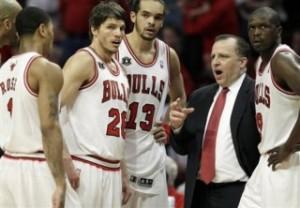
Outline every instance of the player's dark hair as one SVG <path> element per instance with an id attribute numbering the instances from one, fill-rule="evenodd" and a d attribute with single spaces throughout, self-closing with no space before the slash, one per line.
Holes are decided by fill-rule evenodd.
<path id="1" fill-rule="evenodd" d="M 43 24 L 47 25 L 50 21 L 51 20 L 49 15 L 46 12 L 39 8 L 35 7 L 27 7 L 25 8 L 19 12 L 16 18 L 16 29 L 19 36 L 34 34 L 35 32 L 41 24 Z"/>
<path id="2" fill-rule="evenodd" d="M 130 5 L 131 12 L 132 11 L 136 13 L 140 10 L 140 2 L 143 0 L 131 0 Z M 161 3 L 164 7 L 165 11 L 163 12 L 166 13 L 166 5 L 164 1 L 165 0 L 154 0 L 152 1 L 157 1 Z"/>
<path id="3" fill-rule="evenodd" d="M 251 53 L 250 45 L 242 38 L 238 36 L 230 34 L 220 34 L 222 35 L 218 35 L 215 39 L 215 42 L 222 40 L 226 40 L 231 38 L 236 40 L 236 51 L 239 56 L 244 57 L 249 57 Z"/>
<path id="4" fill-rule="evenodd" d="M 102 23 L 106 21 L 106 19 L 110 18 L 114 18 L 125 21 L 126 14 L 124 9 L 118 4 L 116 2 L 110 1 L 108 2 L 102 2 L 95 6 L 92 10 L 89 16 L 89 23 L 90 27 L 98 28 Z"/>

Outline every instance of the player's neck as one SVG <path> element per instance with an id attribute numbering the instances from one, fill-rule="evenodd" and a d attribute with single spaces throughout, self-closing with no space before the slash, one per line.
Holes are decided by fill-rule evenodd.
<path id="1" fill-rule="evenodd" d="M 147 52 L 153 50 L 155 47 L 155 39 L 153 40 L 147 40 L 143 39 L 140 35 L 135 32 L 129 33 L 126 37 L 132 49 L 133 48 L 135 51 L 140 52 Z"/>
<path id="2" fill-rule="evenodd" d="M 99 44 L 93 43 L 90 46 L 96 53 L 104 63 L 110 63 L 112 60 L 112 55 L 114 55 L 103 48 L 98 45 Z"/>
<path id="3" fill-rule="evenodd" d="M 19 53 L 34 52 L 36 52 L 43 55 L 43 50 L 44 52 L 42 44 L 39 44 L 35 41 L 27 39 L 23 38 L 25 39 L 21 39 L 20 42 L 19 49 Z"/>
<path id="4" fill-rule="evenodd" d="M 260 57 L 261 55 L 262 60 L 264 63 L 268 63 L 277 47 L 279 46 L 279 44 L 275 44 L 274 46 L 267 50 L 260 52 Z"/>

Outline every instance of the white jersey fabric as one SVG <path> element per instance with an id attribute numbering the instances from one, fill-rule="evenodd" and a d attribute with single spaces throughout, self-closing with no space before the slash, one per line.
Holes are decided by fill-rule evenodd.
<path id="1" fill-rule="evenodd" d="M 87 47 L 80 50 L 85 51 L 93 57 L 95 64 L 95 75 L 92 80 L 91 80 L 80 88 L 79 93 L 72 107 L 63 110 L 60 114 L 60 119 L 65 140 L 70 152 L 70 154 L 78 156 L 91 155 L 98 156 L 107 159 L 111 162 L 122 159 L 124 151 L 124 135 L 129 86 L 128 88 L 128 82 L 125 74 L 121 67 L 115 59 L 114 61 L 117 70 L 115 71 L 108 68 L 92 48 Z"/>
<path id="2" fill-rule="evenodd" d="M 164 172 L 166 155 L 165 146 L 157 143 L 151 131 L 155 123 L 161 120 L 164 106 L 169 87 L 169 47 L 163 42 L 157 39 L 155 41 L 156 53 L 152 62 L 148 64 L 143 63 L 134 53 L 129 44 L 125 37 L 120 46 L 117 56 L 118 60 L 125 68 L 130 87 L 129 103 L 128 101 L 129 109 L 127 119 L 127 123 L 125 151 L 125 158 L 129 174 L 131 176 L 130 181 L 133 188 L 145 193 L 157 193 L 163 184 L 158 184 L 160 180 L 153 180 L 158 174 Z"/>
<path id="3" fill-rule="evenodd" d="M 28 70 L 33 60 L 41 56 L 34 52 L 29 52 L 11 58 L 3 64 L 0 70 L 0 113 L 1 117 L 0 122 L 0 145 L 7 151 L 17 153 L 34 153 L 42 150 L 42 136 L 40 128 L 40 123 L 37 102 L 37 94 L 31 90 L 27 82 Z"/>
<path id="4" fill-rule="evenodd" d="M 260 131 L 262 139 L 259 145 L 259 150 L 261 154 L 265 153 L 269 150 L 273 148 L 286 142 L 295 124 L 297 119 L 300 106 L 300 96 L 294 94 L 290 92 L 286 92 L 277 85 L 273 78 L 272 73 L 271 67 L 269 62 L 263 70 L 260 66 L 262 61 L 260 57 L 257 63 L 255 91 L 256 93 L 256 97 L 255 101 L 256 107 L 256 117 L 258 129 Z M 279 45 L 274 52 L 272 58 L 278 51 L 288 51 L 294 53 L 287 45 Z"/>
<path id="5" fill-rule="evenodd" d="M 282 207 L 296 208 L 300 208 L 300 200 L 299 196 L 300 190 L 300 152 L 294 153 L 287 159 L 276 166 L 276 171 L 272 170 L 272 167 L 268 166 L 269 154 L 265 154 L 271 149 L 286 142 L 292 130 L 295 125 L 300 107 L 300 96 L 294 94 L 290 92 L 285 91 L 277 85 L 273 77 L 270 63 L 275 54 L 281 51 L 287 51 L 294 53 L 287 45 L 279 45 L 274 52 L 269 62 L 264 68 L 260 67 L 262 60 L 259 58 L 256 71 L 256 84 L 255 88 L 256 92 L 256 115 L 257 125 L 262 137 L 261 143 L 259 145 L 259 150 L 261 154 L 259 162 L 252 175 L 247 183 L 239 204 L 239 208 L 284 208 Z"/>

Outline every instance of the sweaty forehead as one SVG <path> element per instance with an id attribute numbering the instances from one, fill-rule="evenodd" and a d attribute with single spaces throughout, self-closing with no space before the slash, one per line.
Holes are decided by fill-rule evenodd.
<path id="1" fill-rule="evenodd" d="M 271 16 L 266 14 L 258 14 L 250 16 L 249 20 L 249 24 L 259 23 L 263 24 L 261 23 L 267 24 L 271 24 Z"/>
<path id="2" fill-rule="evenodd" d="M 235 53 L 236 45 L 236 41 L 234 39 L 230 38 L 229 39 L 221 40 L 215 42 L 212 49 L 212 53 L 216 53 L 214 52 L 225 54 L 230 54 Z"/>

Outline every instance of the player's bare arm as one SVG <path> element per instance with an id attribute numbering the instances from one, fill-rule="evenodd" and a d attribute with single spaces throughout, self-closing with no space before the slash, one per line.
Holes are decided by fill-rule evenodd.
<path id="1" fill-rule="evenodd" d="M 180 98 L 180 102 L 184 105 L 186 101 L 186 96 L 184 88 L 183 80 L 180 69 L 180 62 L 177 54 L 173 48 L 170 48 L 170 94 L 171 102 L 177 100 L 175 99 Z"/>
<path id="2" fill-rule="evenodd" d="M 92 57 L 84 51 L 77 53 L 70 58 L 67 62 L 63 68 L 63 79 L 64 83 L 60 94 L 61 101 L 60 106 L 61 108 L 65 106 L 72 107 L 72 106 L 75 101 L 79 91 L 79 88 L 86 82 L 87 82 L 93 78 L 95 66 L 94 65 L 94 61 Z"/>
<path id="3" fill-rule="evenodd" d="M 272 72 L 276 82 L 285 90 L 295 93 L 300 96 L 300 85 L 299 87 L 300 79 L 300 57 L 290 52 L 281 52 L 276 54 L 272 60 L 271 64 Z M 300 113 L 299 111 L 298 118 L 292 131 L 288 139 L 284 144 L 269 151 L 271 155 L 269 159 L 269 165 L 275 170 L 276 165 L 281 162 L 289 158 L 292 153 L 300 150 Z"/>
<path id="4" fill-rule="evenodd" d="M 82 86 L 84 82 L 88 81 L 92 73 L 93 65 L 93 61 L 91 57 L 85 52 L 81 52 L 75 54 L 68 60 L 63 69 L 63 77 L 64 83 L 60 95 L 61 101 L 60 106 L 60 110 L 65 110 L 64 107 L 71 107 L 75 101 L 76 97 L 77 97 L 80 86 Z M 78 189 L 80 178 L 80 170 L 75 168 L 70 155 L 68 149 L 66 145 L 64 145 L 63 155 L 64 161 L 64 166 L 69 180 L 71 185 L 74 189 Z"/>
<path id="5" fill-rule="evenodd" d="M 41 129 L 42 133 L 43 143 L 43 147 L 48 164 L 50 170 L 53 176 L 54 180 L 56 184 L 56 188 L 53 197 L 53 207 L 64 207 L 65 193 L 65 183 L 63 163 L 62 156 L 63 144 L 63 140 L 61 131 L 59 126 L 58 117 L 58 95 L 62 85 L 63 81 L 61 71 L 61 69 L 56 65 L 43 58 L 39 58 L 34 61 L 29 70 L 29 84 L 32 88 L 38 92 L 38 105 Z"/>
<path id="6" fill-rule="evenodd" d="M 179 99 L 179 101 L 178 101 L 181 106 L 185 106 L 186 98 L 183 82 L 183 79 L 180 70 L 180 62 L 177 54 L 173 48 L 170 48 L 170 72 L 169 70 L 170 78 L 170 88 L 169 93 L 171 100 L 171 102 L 177 99 Z M 167 131 L 170 131 L 165 127 L 167 126 L 163 126 L 163 123 L 156 123 L 152 131 L 154 135 L 155 140 L 160 143 L 166 143 L 168 139 L 168 135 Z M 168 121 L 169 117 L 168 115 L 164 120 Z M 167 116 L 169 113 L 171 112 L 167 112 Z"/>

